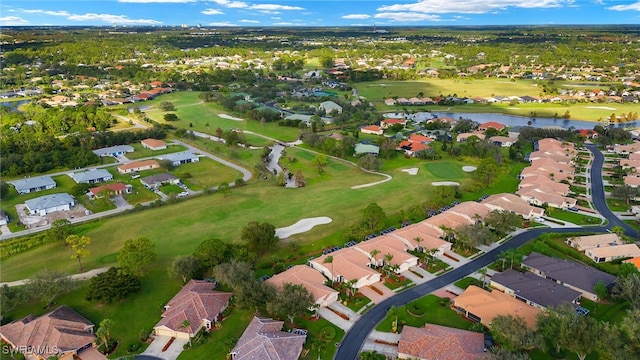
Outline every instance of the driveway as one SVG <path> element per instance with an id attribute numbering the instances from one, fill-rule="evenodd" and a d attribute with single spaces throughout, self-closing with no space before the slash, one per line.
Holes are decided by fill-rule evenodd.
<path id="1" fill-rule="evenodd" d="M 165 345 L 170 341 L 171 337 L 167 336 L 156 336 L 152 343 L 149 346 L 141 355 L 146 356 L 150 356 L 158 359 L 169 360 L 176 360 L 184 348 L 184 345 L 188 343 L 188 339 L 182 339 L 176 338 L 166 351 L 162 351 Z"/>

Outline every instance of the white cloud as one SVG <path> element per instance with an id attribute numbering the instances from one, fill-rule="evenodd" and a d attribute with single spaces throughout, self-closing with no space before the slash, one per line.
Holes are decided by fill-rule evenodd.
<path id="1" fill-rule="evenodd" d="M 225 14 L 221 11 L 216 9 L 213 9 L 209 8 L 211 9 L 206 9 L 201 12 L 202 14 L 207 15 L 218 15 Z"/>
<path id="2" fill-rule="evenodd" d="M 261 10 L 257 12 L 260 12 L 258 13 L 265 14 L 270 14 L 274 15 L 281 14 L 281 12 L 279 11 L 262 10 Z"/>
<path id="3" fill-rule="evenodd" d="M 427 14 L 407 12 L 384 12 L 382 13 L 378 13 L 373 17 L 380 19 L 387 19 L 398 22 L 428 21 L 441 21 L 440 16 Z"/>
<path id="4" fill-rule="evenodd" d="M 213 22 L 208 24 L 210 25 L 208 26 L 223 27 L 233 27 L 238 25 L 228 22 Z"/>
<path id="5" fill-rule="evenodd" d="M 250 5 L 245 2 L 241 1 L 221 0 L 213 0 L 213 2 L 221 6 L 229 8 L 246 8 Z"/>
<path id="6" fill-rule="evenodd" d="M 304 10 L 304 8 L 297 6 L 282 5 L 274 4 L 255 4 L 250 6 L 249 5 L 249 9 L 257 10 L 276 11 L 289 11 Z"/>
<path id="7" fill-rule="evenodd" d="M 118 2 L 125 3 L 190 3 L 198 1 L 199 0 L 118 0 Z"/>
<path id="8" fill-rule="evenodd" d="M 12 26 L 25 25 L 29 24 L 29 21 L 17 16 L 8 16 L 4 17 L 0 17 L 0 26 Z"/>
<path id="9" fill-rule="evenodd" d="M 343 19 L 367 19 L 371 18 L 371 16 L 367 14 L 352 14 L 348 15 L 342 16 Z"/>
<path id="10" fill-rule="evenodd" d="M 62 11 L 43 10 L 41 9 L 25 9 L 21 11 L 24 13 L 35 14 L 39 14 L 53 16 L 61 16 L 65 17 L 70 16 L 70 13 L 67 11 L 62 10 Z"/>
<path id="11" fill-rule="evenodd" d="M 397 4 L 379 7 L 377 10 L 381 12 L 408 12 L 431 13 L 473 13 L 477 14 L 490 12 L 497 9 L 503 10 L 510 7 L 525 8 L 549 8 L 560 7 L 568 2 L 567 0 L 472 0 L 462 1 L 440 0 L 423 0 L 418 2 L 409 4 Z"/>
<path id="12" fill-rule="evenodd" d="M 257 20 L 255 20 L 243 19 L 239 21 L 242 23 L 254 23 L 256 24 L 261 22 Z"/>
<path id="13" fill-rule="evenodd" d="M 292 26 L 297 24 L 290 22 L 275 22 L 277 23 L 272 23 L 273 26 Z"/>
<path id="14" fill-rule="evenodd" d="M 281 17 L 271 17 L 272 20 L 281 20 Z"/>
<path id="15" fill-rule="evenodd" d="M 91 13 L 81 14 L 73 14 L 67 17 L 68 20 L 75 21 L 97 21 L 104 22 L 109 24 L 126 25 L 158 25 L 163 23 L 152 19 L 131 19 L 124 15 L 102 14 Z"/>
<path id="16" fill-rule="evenodd" d="M 609 10 L 620 11 L 630 11 L 628 10 L 635 11 L 640 11 L 640 1 L 637 2 L 632 4 L 626 5 L 619 5 L 608 7 Z"/>

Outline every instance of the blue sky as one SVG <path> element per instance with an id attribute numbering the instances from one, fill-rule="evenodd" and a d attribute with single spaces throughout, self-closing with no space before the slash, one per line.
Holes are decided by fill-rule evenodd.
<path id="1" fill-rule="evenodd" d="M 218 27 L 227 26 L 261 27 L 270 26 L 374 26 L 426 26 L 580 24 L 640 24 L 640 0 L 372 0 L 331 0 L 327 1 L 305 0 L 73 0 L 3 0 L 0 4 L 0 26 L 76 25 L 81 26 L 93 25 L 106 26 L 116 25 L 125 26 L 149 25 L 160 26 L 187 24 Z"/>

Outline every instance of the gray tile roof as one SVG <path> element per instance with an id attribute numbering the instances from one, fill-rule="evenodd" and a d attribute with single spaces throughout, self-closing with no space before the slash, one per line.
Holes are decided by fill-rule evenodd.
<path id="1" fill-rule="evenodd" d="M 78 183 L 86 183 L 95 182 L 99 180 L 104 181 L 113 180 L 113 175 L 104 169 L 92 169 L 87 171 L 76 173 L 70 173 L 69 176 L 74 179 Z"/>
<path id="2" fill-rule="evenodd" d="M 572 261 L 559 259 L 540 254 L 536 252 L 533 252 L 521 263 L 526 266 L 541 271 L 546 277 L 557 280 L 588 292 L 592 292 L 595 285 L 601 280 L 606 286 L 616 281 L 616 276 L 601 271 L 589 266 L 577 263 Z"/>
<path id="3" fill-rule="evenodd" d="M 125 153 L 134 152 L 134 148 L 128 145 L 116 145 L 118 146 L 107 147 L 94 150 L 92 151 L 97 155 L 102 157 L 106 156 L 110 156 L 114 154 L 121 153 Z"/>
<path id="4" fill-rule="evenodd" d="M 167 154 L 157 157 L 161 160 L 169 160 L 173 162 L 180 162 L 185 160 L 189 160 L 197 157 L 193 152 L 189 151 L 185 151 L 181 152 Z"/>
<path id="5" fill-rule="evenodd" d="M 267 360 L 297 360 L 302 352 L 302 348 L 306 340 L 306 335 L 286 332 L 281 331 L 284 322 L 265 318 L 260 318 L 254 317 L 250 324 L 249 324 L 231 352 L 234 355 L 233 360 L 252 360 L 256 359 Z"/>
<path id="6" fill-rule="evenodd" d="M 520 272 L 508 269 L 502 273 L 497 273 L 491 277 L 491 281 L 499 284 L 514 291 L 515 295 L 522 298 L 544 307 L 555 306 L 565 303 L 570 303 L 580 297 L 581 293 L 564 286 L 549 279 L 538 276 L 530 272 L 520 273 Z"/>
<path id="7" fill-rule="evenodd" d="M 36 177 L 33 177 L 12 181 L 8 183 L 12 184 L 19 193 L 23 193 L 27 190 L 37 188 L 42 188 L 50 186 L 56 187 L 55 181 L 49 176 L 40 176 Z"/>
<path id="8" fill-rule="evenodd" d="M 74 204 L 74 199 L 67 193 L 59 193 L 57 194 L 47 195 L 24 201 L 26 205 L 32 211 L 38 210 L 42 210 L 50 208 L 64 205 L 69 204 Z"/>
<path id="9" fill-rule="evenodd" d="M 158 174 L 142 178 L 142 179 L 139 180 L 144 184 L 149 185 L 147 186 L 152 186 L 156 184 L 168 182 L 169 181 L 178 179 L 179 178 L 169 173 L 160 173 L 162 174 Z"/>

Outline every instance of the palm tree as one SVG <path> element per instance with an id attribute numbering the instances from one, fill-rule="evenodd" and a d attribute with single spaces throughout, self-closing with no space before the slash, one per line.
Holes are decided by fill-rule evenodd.
<path id="1" fill-rule="evenodd" d="M 482 276 L 482 288 L 486 287 L 485 286 L 486 278 L 488 270 L 486 267 L 479 270 L 478 271 Z"/>
<path id="2" fill-rule="evenodd" d="M 394 305 L 388 309 L 388 315 L 394 317 L 394 321 L 392 323 L 392 332 L 397 333 L 398 331 L 398 310 L 396 306 Z"/>
<path id="3" fill-rule="evenodd" d="M 376 257 L 380 252 L 380 251 L 376 249 L 372 249 L 374 250 L 371 250 L 370 255 L 372 259 L 374 266 L 375 267 L 379 266 L 378 265 Z"/>
<path id="4" fill-rule="evenodd" d="M 380 354 L 378 354 L 376 350 L 371 350 L 371 351 L 359 353 L 359 360 L 376 360 L 378 359 Z"/>
<path id="5" fill-rule="evenodd" d="M 192 334 L 190 326 L 190 321 L 187 319 L 185 319 L 179 328 L 182 329 L 187 329 L 188 327 L 189 341 L 189 347 L 191 347 L 191 340 Z"/>
<path id="6" fill-rule="evenodd" d="M 416 237 L 413 239 L 417 244 L 417 248 L 421 248 L 421 242 L 425 241 L 420 237 Z"/>
<path id="7" fill-rule="evenodd" d="M 331 264 L 331 285 L 333 288 L 334 279 L 335 277 L 333 269 L 333 260 L 334 260 L 333 256 L 328 256 L 323 260 L 323 264 Z"/>

